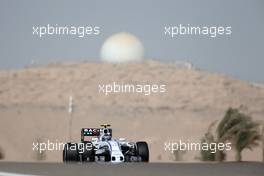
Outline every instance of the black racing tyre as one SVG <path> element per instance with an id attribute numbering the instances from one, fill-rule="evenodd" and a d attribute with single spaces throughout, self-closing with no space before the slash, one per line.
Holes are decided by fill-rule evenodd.
<path id="1" fill-rule="evenodd" d="M 76 143 L 68 143 L 64 145 L 63 154 L 63 162 L 76 162 L 80 161 L 78 149 L 78 144 Z"/>
<path id="2" fill-rule="evenodd" d="M 138 142 L 136 143 L 137 149 L 137 155 L 141 157 L 141 161 L 144 162 L 149 162 L 149 153 L 148 144 L 145 142 Z"/>
<path id="3" fill-rule="evenodd" d="M 83 153 L 81 153 L 81 157 L 83 162 L 94 162 L 95 160 L 95 153 L 92 143 L 89 141 L 85 142 L 83 144 Z"/>
<path id="4" fill-rule="evenodd" d="M 131 160 L 129 155 L 125 155 L 124 158 L 125 156 L 125 162 L 131 162 Z"/>
<path id="5" fill-rule="evenodd" d="M 105 156 L 105 162 L 110 162 L 111 160 L 111 156 L 112 155 L 108 154 L 106 155 Z"/>

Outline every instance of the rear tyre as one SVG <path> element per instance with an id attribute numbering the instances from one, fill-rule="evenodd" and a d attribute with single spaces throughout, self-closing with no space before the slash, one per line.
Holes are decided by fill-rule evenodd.
<path id="1" fill-rule="evenodd" d="M 80 161 L 78 149 L 78 144 L 76 143 L 68 143 L 64 145 L 63 154 L 63 162 L 76 162 Z"/>
<path id="2" fill-rule="evenodd" d="M 94 162 L 95 160 L 95 155 L 92 143 L 89 141 L 83 143 L 84 145 L 83 152 L 81 157 L 83 162 Z"/>
<path id="3" fill-rule="evenodd" d="M 145 142 L 138 142 L 136 143 L 137 149 L 137 154 L 141 159 L 142 162 L 149 162 L 149 153 L 148 144 Z"/>

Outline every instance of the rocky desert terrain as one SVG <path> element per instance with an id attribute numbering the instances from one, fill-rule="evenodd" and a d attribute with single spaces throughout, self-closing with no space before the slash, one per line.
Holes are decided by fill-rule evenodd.
<path id="1" fill-rule="evenodd" d="M 172 154 L 164 151 L 164 142 L 181 140 L 199 142 L 211 122 L 222 119 L 227 108 L 232 107 L 239 108 L 250 115 L 256 120 L 264 120 L 264 87 L 260 85 L 254 85 L 248 82 L 235 79 L 222 74 L 212 73 L 203 70 L 182 68 L 174 64 L 165 63 L 149 60 L 142 63 L 116 64 L 98 63 L 87 62 L 70 64 L 62 63 L 31 67 L 17 70 L 0 70 L 0 146 L 5 156 L 5 160 L 12 161 L 36 161 L 36 152 L 32 151 L 32 143 L 38 140 L 67 142 L 69 135 L 69 120 L 70 116 L 68 112 L 69 96 L 74 98 L 74 110 L 72 116 L 72 131 L 73 141 L 80 141 L 80 127 L 97 127 L 104 122 L 112 125 L 114 137 L 124 137 L 133 141 L 146 140 L 150 145 L 150 151 L 151 161 L 164 162 L 172 161 Z M 132 84 L 166 84 L 166 92 L 153 94 L 147 96 L 139 93 L 118 93 L 106 95 L 99 93 L 98 86 L 102 84 L 108 84 L 114 82 Z M 252 151 L 248 150 L 243 152 L 243 159 L 258 161 L 262 160 L 261 146 Z M 46 156 L 46 161 L 62 161 L 61 151 L 47 151 Z M 195 157 L 199 156 L 199 152 L 190 151 L 183 155 L 183 161 L 196 161 Z M 233 160 L 233 153 L 229 152 L 227 160 Z"/>

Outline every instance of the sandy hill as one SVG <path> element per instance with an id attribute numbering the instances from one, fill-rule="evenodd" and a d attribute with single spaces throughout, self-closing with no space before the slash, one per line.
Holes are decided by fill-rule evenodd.
<path id="1" fill-rule="evenodd" d="M 224 75 L 210 73 L 202 70 L 181 68 L 173 64 L 167 64 L 154 61 L 147 61 L 143 63 L 127 64 L 79 63 L 75 64 L 55 64 L 8 71 L 0 71 L 0 140 L 0 146 L 3 150 L 7 160 L 34 160 L 35 154 L 32 150 L 32 142 L 38 139 L 65 142 L 68 138 L 68 122 L 69 118 L 68 109 L 69 96 L 73 96 L 74 100 L 73 127 L 73 134 L 74 141 L 79 141 L 80 127 L 96 127 L 102 123 L 108 122 L 112 125 L 115 137 L 125 137 L 130 140 L 145 140 L 150 143 L 151 161 L 169 161 L 172 154 L 164 151 L 164 142 L 182 140 L 198 141 L 207 129 L 208 125 L 215 120 L 220 120 L 228 107 L 238 107 L 258 120 L 264 119 L 264 88 L 260 86 L 255 86 L 247 82 L 234 79 Z M 98 85 L 114 83 L 123 84 L 166 84 L 166 93 L 155 93 L 147 96 L 140 93 L 113 93 L 106 96 L 98 90 Z M 253 152 L 245 151 L 242 156 L 248 160 L 261 160 L 259 147 Z M 46 152 L 47 161 L 61 161 L 61 152 Z M 182 157 L 187 161 L 193 161 L 198 152 L 188 152 Z M 232 152 L 229 157 L 232 161 Z"/>

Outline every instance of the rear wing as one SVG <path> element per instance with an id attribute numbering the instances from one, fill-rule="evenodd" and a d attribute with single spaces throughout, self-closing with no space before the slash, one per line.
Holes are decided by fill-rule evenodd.
<path id="1" fill-rule="evenodd" d="M 81 141 L 83 142 L 87 141 L 91 141 L 91 138 L 95 136 L 100 136 L 100 128 L 82 128 L 81 133 Z"/>
<path id="2" fill-rule="evenodd" d="M 87 141 L 91 141 L 92 137 L 97 137 L 101 135 L 101 134 L 104 135 L 111 136 L 112 138 L 112 129 L 110 128 L 82 128 L 81 133 L 81 141 L 83 142 Z"/>

